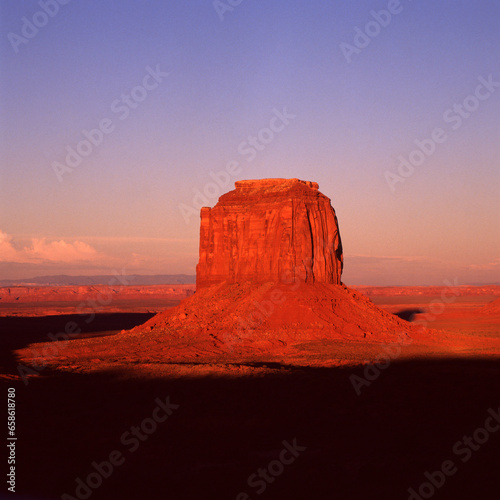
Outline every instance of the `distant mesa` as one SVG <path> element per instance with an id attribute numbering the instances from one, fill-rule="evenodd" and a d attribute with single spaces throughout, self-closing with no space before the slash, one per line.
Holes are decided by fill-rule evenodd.
<path id="1" fill-rule="evenodd" d="M 172 275 L 135 275 L 105 275 L 83 276 L 58 275 L 42 276 L 20 279 L 6 279 L 0 280 L 0 287 L 15 286 L 82 286 L 107 285 L 119 282 L 119 283 L 137 286 L 160 285 L 185 284 L 195 284 L 195 275 L 189 275 L 180 274 Z"/>
<path id="2" fill-rule="evenodd" d="M 319 282 L 340 285 L 343 261 L 342 247 L 337 218 L 328 198 L 319 192 L 317 183 L 295 179 L 268 179 L 239 181 L 235 183 L 235 189 L 221 196 L 214 208 L 201 208 L 200 247 L 200 256 L 197 268 L 197 289 L 222 282 L 235 283 L 248 281 L 258 283 L 269 282 L 293 282 L 298 279 L 309 283 Z"/>

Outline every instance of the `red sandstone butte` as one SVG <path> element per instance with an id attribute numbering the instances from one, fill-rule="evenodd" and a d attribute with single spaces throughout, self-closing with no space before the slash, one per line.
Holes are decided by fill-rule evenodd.
<path id="1" fill-rule="evenodd" d="M 167 351 L 168 359 L 192 359 L 207 355 L 257 355 L 263 352 L 284 353 L 288 346 L 317 340 L 338 341 L 371 339 L 398 342 L 402 339 L 427 336 L 428 332 L 378 308 L 370 300 L 341 284 L 342 262 L 342 248 L 337 220 L 329 199 L 318 191 L 318 183 L 291 179 L 265 179 L 235 182 L 235 189 L 221 196 L 215 208 L 201 208 L 200 259 L 197 268 L 197 289 L 195 294 L 181 302 L 177 307 L 165 310 L 125 335 L 147 335 L 147 339 L 158 338 Z"/>
<path id="2" fill-rule="evenodd" d="M 298 279 L 307 282 L 319 282 L 340 285 L 343 261 L 342 248 L 337 219 L 329 198 L 319 192 L 317 183 L 295 179 L 277 179 L 245 180 L 235 182 L 235 189 L 221 196 L 217 204 L 212 208 L 205 207 L 201 209 L 200 243 L 200 254 L 197 269 L 197 289 L 222 282 L 233 283 L 249 281 L 256 283 L 273 282 L 292 282 Z"/>

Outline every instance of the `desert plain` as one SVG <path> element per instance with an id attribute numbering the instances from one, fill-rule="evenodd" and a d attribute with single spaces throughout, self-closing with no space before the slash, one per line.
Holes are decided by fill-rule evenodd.
<path id="1" fill-rule="evenodd" d="M 493 410 L 498 413 L 500 388 L 499 286 L 385 287 L 357 287 L 357 291 L 403 324 L 428 326 L 439 339 L 393 340 L 290 340 L 286 346 L 272 344 L 251 347 L 243 337 L 228 350 L 220 348 L 224 339 L 191 347 L 197 352 L 183 353 L 180 345 L 171 345 L 168 355 L 158 337 L 135 336 L 127 332 L 193 296 L 195 285 L 114 287 L 113 300 L 105 304 L 111 287 L 104 285 L 91 287 L 42 287 L 1 289 L 2 375 L 5 385 L 17 387 L 17 440 L 18 480 L 25 498 L 175 498 L 235 498 L 411 498 L 409 490 L 435 493 L 436 498 L 489 498 L 498 486 L 499 432 L 478 433 Z M 158 398 L 173 405 L 167 420 L 151 424 Z M 455 465 L 444 479 L 437 473 L 448 460 Z M 295 445 L 297 456 L 282 451 Z M 106 469 L 112 455 L 118 465 Z M 426 474 L 431 475 L 440 487 L 431 484 Z"/>

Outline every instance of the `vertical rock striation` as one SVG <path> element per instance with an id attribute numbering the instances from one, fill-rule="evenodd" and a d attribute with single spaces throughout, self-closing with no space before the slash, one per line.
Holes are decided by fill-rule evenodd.
<path id="1" fill-rule="evenodd" d="M 269 281 L 288 282 L 299 279 L 309 282 L 341 284 L 342 262 L 342 248 L 337 219 L 329 198 L 319 192 L 317 183 L 295 179 L 264 179 L 239 181 L 235 183 L 235 189 L 221 196 L 214 208 L 201 208 L 200 247 L 200 256 L 197 268 L 197 289 L 225 281 L 231 283 L 250 281 L 258 283 Z"/>

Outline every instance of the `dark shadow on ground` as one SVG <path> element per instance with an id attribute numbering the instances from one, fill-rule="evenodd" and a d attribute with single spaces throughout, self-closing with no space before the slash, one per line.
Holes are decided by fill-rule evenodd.
<path id="1" fill-rule="evenodd" d="M 466 452 L 454 453 L 455 444 L 485 424 L 489 408 L 500 411 L 500 365 L 497 360 L 441 360 L 395 361 L 357 395 L 350 380 L 352 375 L 363 377 L 363 369 L 310 369 L 279 372 L 264 376 L 232 378 L 214 376 L 153 379 L 125 378 L 126 373 L 68 374 L 44 371 L 44 376 L 32 379 L 27 386 L 17 382 L 17 479 L 19 492 L 57 499 L 65 492 L 76 498 L 77 477 L 85 480 L 94 469 L 91 464 L 108 460 L 111 452 L 118 450 L 126 460 L 91 494 L 90 499 L 191 499 L 244 499 L 238 492 L 246 492 L 251 499 L 407 499 L 409 486 L 416 489 L 426 480 L 424 473 L 440 469 L 444 460 L 452 460 L 458 469 L 435 494 L 438 499 L 494 499 L 499 490 L 500 431 L 489 434 L 487 441 L 464 462 Z M 306 449 L 276 477 L 269 476 L 272 481 L 261 494 L 257 493 L 263 482 L 251 486 L 246 482 L 251 475 L 279 458 L 285 440 L 292 444 L 295 438 L 297 445 Z M 140 444 L 126 433 L 152 415 L 156 398 L 164 399 L 181 406 Z M 274 462 L 274 471 L 280 472 L 279 464 Z"/>
<path id="2" fill-rule="evenodd" d="M 393 314 L 401 319 L 406 320 L 404 321 L 412 322 L 414 319 L 415 315 L 420 314 L 425 312 L 425 310 L 418 308 L 406 308 L 394 313 Z"/>
<path id="3" fill-rule="evenodd" d="M 96 335 L 104 335 L 124 329 L 130 329 L 145 322 L 155 314 L 149 313 L 102 313 L 88 314 L 60 315 L 37 317 L 0 317 L 0 344 L 2 348 L 0 352 L 0 364 L 3 368 L 3 373 L 7 370 L 11 371 L 18 364 L 12 352 L 27 346 L 32 343 L 52 341 L 48 334 L 57 335 L 61 333 L 81 330 L 82 333 L 67 339 Z M 71 323 L 74 327 L 68 327 Z"/>

